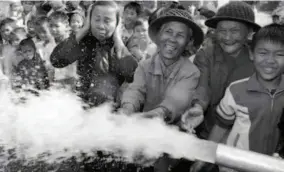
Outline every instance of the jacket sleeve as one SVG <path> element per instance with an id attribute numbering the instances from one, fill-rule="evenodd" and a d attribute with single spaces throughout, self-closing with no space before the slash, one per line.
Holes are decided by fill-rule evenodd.
<path id="1" fill-rule="evenodd" d="M 129 107 L 129 105 L 132 105 L 133 109 L 127 109 L 133 112 L 138 112 L 145 101 L 146 89 L 146 79 L 145 70 L 143 67 L 143 63 L 137 67 L 137 68 L 134 75 L 134 80 L 127 88 L 123 94 L 122 99 L 122 108 L 127 107 Z"/>
<path id="2" fill-rule="evenodd" d="M 75 35 L 71 35 L 70 37 L 56 46 L 51 55 L 50 58 L 51 63 L 54 67 L 59 68 L 63 68 L 74 62 L 79 59 L 83 58 L 85 54 L 86 48 L 86 47 L 76 41 Z"/>
<path id="3" fill-rule="evenodd" d="M 194 63 L 198 68 L 200 71 L 200 77 L 197 89 L 195 93 L 193 103 L 197 103 L 201 105 L 202 106 L 204 110 L 206 110 L 210 101 L 211 90 L 209 86 L 210 74 L 210 62 L 209 58 L 213 58 L 211 57 L 206 57 L 208 56 L 204 50 L 202 48 L 196 55 L 195 60 L 194 58 Z"/>
<path id="4" fill-rule="evenodd" d="M 218 105 L 216 110 L 218 114 L 217 117 L 217 123 L 221 126 L 225 128 L 232 126 L 235 120 L 236 115 L 235 112 L 236 103 L 234 98 L 230 90 L 230 88 L 229 86 L 226 90 L 225 94 L 223 98 Z"/>
<path id="5" fill-rule="evenodd" d="M 117 60 L 115 66 L 116 64 L 116 72 L 120 75 L 125 78 L 127 82 L 132 82 L 135 71 L 138 65 L 138 61 L 129 51 L 126 46 L 125 46 L 121 43 L 117 43 L 115 44 L 120 44 L 115 46 L 115 52 Z"/>
<path id="6" fill-rule="evenodd" d="M 195 93 L 198 82 L 200 76 L 200 72 L 197 70 L 189 75 L 181 77 L 176 85 L 166 93 L 165 97 L 161 104 L 158 106 L 166 108 L 170 113 L 165 115 L 169 118 L 168 122 L 171 123 L 180 119 L 180 117 L 189 106 L 190 105 L 193 98 L 193 94 Z"/>

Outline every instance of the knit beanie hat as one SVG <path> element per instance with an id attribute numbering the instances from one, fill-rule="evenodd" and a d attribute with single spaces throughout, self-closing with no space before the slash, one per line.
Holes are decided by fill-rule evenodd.
<path id="1" fill-rule="evenodd" d="M 229 20 L 241 22 L 247 25 L 253 29 L 255 31 L 256 31 L 261 28 L 260 27 L 259 25 L 255 23 L 255 17 L 254 12 L 249 4 L 239 1 L 233 1 L 221 7 L 220 8 L 217 12 L 217 13 L 213 18 L 209 19 L 205 22 L 205 25 L 212 28 L 216 28 L 218 23 L 219 22 L 225 20 Z"/>

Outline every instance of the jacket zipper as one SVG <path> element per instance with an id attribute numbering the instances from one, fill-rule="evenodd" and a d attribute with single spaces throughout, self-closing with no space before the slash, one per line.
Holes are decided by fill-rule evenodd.
<path id="1" fill-rule="evenodd" d="M 272 95 L 269 91 L 269 93 L 267 93 L 270 97 L 272 99 L 271 102 L 271 109 L 270 110 L 272 113 L 274 105 L 274 100 L 276 95 L 282 93 L 284 90 L 279 90 L 281 91 L 276 92 Z"/>

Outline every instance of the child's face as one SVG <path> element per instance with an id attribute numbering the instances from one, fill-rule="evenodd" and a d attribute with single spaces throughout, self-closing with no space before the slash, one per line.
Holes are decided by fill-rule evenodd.
<path id="1" fill-rule="evenodd" d="M 25 12 L 29 12 L 32 11 L 32 10 L 34 3 L 33 1 L 22 1 L 23 8 Z"/>
<path id="2" fill-rule="evenodd" d="M 10 35 L 13 30 L 13 29 L 12 25 L 8 24 L 4 25 L 1 29 L 1 35 L 2 39 L 7 40 L 8 40 Z"/>
<path id="3" fill-rule="evenodd" d="M 98 40 L 103 41 L 111 37 L 113 34 L 115 30 L 117 25 L 116 10 L 115 8 L 107 6 L 95 6 L 93 10 L 91 20 L 91 31 L 92 33 Z"/>
<path id="4" fill-rule="evenodd" d="M 145 22 L 141 25 L 139 25 L 134 28 L 134 34 L 141 38 L 146 39 L 148 36 L 148 26 L 146 22 Z"/>
<path id="5" fill-rule="evenodd" d="M 80 28 L 82 28 L 84 20 L 83 22 L 83 20 L 82 16 L 78 15 L 79 14 L 74 14 L 71 19 L 70 24 L 71 27 L 73 31 L 77 32 Z"/>
<path id="6" fill-rule="evenodd" d="M 22 11 L 22 6 L 19 4 L 15 4 L 11 6 L 10 9 L 10 13 L 11 17 L 19 17 L 21 15 Z"/>
<path id="7" fill-rule="evenodd" d="M 28 21 L 27 24 L 27 28 L 28 32 L 32 37 L 35 33 L 35 31 L 34 26 L 32 21 Z"/>
<path id="8" fill-rule="evenodd" d="M 22 40 L 26 39 L 26 35 L 18 33 L 14 33 L 16 34 L 11 34 L 10 39 L 11 44 L 14 46 L 20 45 L 19 44 Z"/>
<path id="9" fill-rule="evenodd" d="M 69 29 L 68 24 L 63 22 L 64 21 L 58 20 L 56 20 L 52 19 L 50 23 L 50 31 L 51 33 L 56 39 L 59 38 L 65 37 L 69 31 Z"/>
<path id="10" fill-rule="evenodd" d="M 52 36 L 49 29 L 48 23 L 46 23 L 48 22 L 44 23 L 41 25 L 35 27 L 35 31 L 40 40 L 45 41 L 49 41 L 52 37 Z"/>
<path id="11" fill-rule="evenodd" d="M 130 24 L 134 22 L 135 22 L 136 18 L 137 18 L 137 14 L 135 10 L 131 8 L 126 8 L 123 13 L 123 16 L 125 24 Z"/>
<path id="12" fill-rule="evenodd" d="M 22 55 L 23 55 L 24 58 L 28 59 L 32 59 L 34 57 L 35 53 L 35 49 L 30 45 L 25 45 L 21 46 L 20 50 Z"/>
<path id="13" fill-rule="evenodd" d="M 258 41 L 254 49 L 253 54 L 253 59 L 254 63 L 258 76 L 262 79 L 266 81 L 271 81 L 281 76 L 284 70 L 284 45 L 282 44 L 266 40 L 261 40 L 259 41 Z"/>

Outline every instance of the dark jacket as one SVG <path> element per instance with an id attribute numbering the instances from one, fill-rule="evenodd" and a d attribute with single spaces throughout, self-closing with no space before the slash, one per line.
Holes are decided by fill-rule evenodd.
<path id="1" fill-rule="evenodd" d="M 133 77 L 134 72 L 138 64 L 134 57 L 130 54 L 124 45 L 118 45 L 113 42 L 112 38 L 108 39 L 103 43 L 99 42 L 91 33 L 85 37 L 78 43 L 75 38 L 75 35 L 73 35 L 68 39 L 61 43 L 56 47 L 51 55 L 51 62 L 54 67 L 58 68 L 62 68 L 77 61 L 77 72 L 79 76 L 79 83 L 78 90 L 82 99 L 94 105 L 98 105 L 102 103 L 107 100 L 114 100 L 116 95 L 117 90 L 121 84 L 125 81 L 131 82 Z"/>
<path id="2" fill-rule="evenodd" d="M 199 69 L 201 73 L 200 79 L 196 94 L 196 101 L 201 105 L 205 111 L 205 116 L 204 123 L 200 127 L 201 133 L 201 137 L 207 138 L 210 131 L 215 123 L 216 113 L 216 107 L 224 95 L 226 89 L 231 82 L 241 79 L 249 77 L 254 73 L 254 67 L 252 62 L 249 57 L 250 55 L 248 46 L 244 46 L 238 57 L 229 57 L 221 48 L 218 43 L 213 44 L 203 48 L 197 53 L 195 58 L 194 63 Z"/>
<path id="3" fill-rule="evenodd" d="M 13 72 L 15 77 L 14 79 L 13 85 L 15 89 L 35 89 L 39 90 L 46 89 L 48 88 L 50 83 L 49 83 L 47 71 L 41 58 L 37 55 L 32 59 L 25 59 L 20 62 L 15 68 Z"/>

